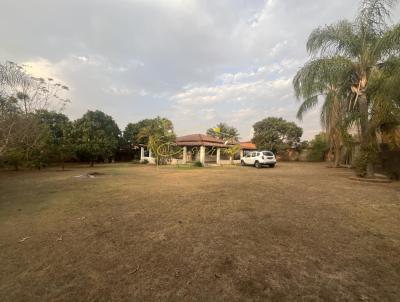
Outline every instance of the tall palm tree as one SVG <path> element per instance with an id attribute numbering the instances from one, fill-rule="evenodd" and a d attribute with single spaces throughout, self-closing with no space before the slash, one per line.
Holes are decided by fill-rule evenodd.
<path id="1" fill-rule="evenodd" d="M 361 152 L 369 153 L 375 141 L 376 131 L 370 122 L 374 100 L 368 94 L 368 89 L 371 77 L 374 73 L 394 58 L 399 56 L 400 44 L 400 24 L 388 26 L 392 9 L 397 1 L 393 0 L 362 0 L 356 19 L 352 22 L 344 20 L 334 24 L 315 29 L 310 35 L 307 44 L 307 49 L 312 57 L 311 62 L 318 60 L 328 60 L 334 58 L 342 60 L 344 65 L 351 66 L 351 73 L 347 75 L 347 88 L 353 92 L 352 107 L 358 114 L 354 115 L 360 127 Z M 369 161 L 366 167 L 366 174 L 369 178 L 374 176 L 373 162 Z"/>
<path id="2" fill-rule="evenodd" d="M 393 147 L 400 147 L 400 144 L 397 138 L 400 127 L 400 59 L 393 59 L 386 61 L 385 65 L 371 76 L 368 91 L 368 95 L 374 100 L 370 110 L 374 114 L 371 114 L 370 122 L 372 127 L 377 129 L 381 136 L 386 138 L 386 142 L 389 143 Z"/>
<path id="3" fill-rule="evenodd" d="M 321 123 L 327 132 L 330 149 L 334 154 L 334 164 L 337 168 L 340 163 L 340 152 L 343 141 L 343 134 L 346 130 L 345 115 L 347 107 L 346 102 L 351 91 L 347 87 L 347 75 L 351 73 L 352 65 L 348 61 L 338 57 L 331 57 L 327 58 L 322 58 L 313 60 L 306 64 L 295 76 L 293 82 L 294 87 L 297 98 L 305 98 L 298 110 L 297 114 L 297 118 L 302 120 L 305 113 L 316 106 L 321 99 L 323 99 L 323 103 L 321 111 Z"/>

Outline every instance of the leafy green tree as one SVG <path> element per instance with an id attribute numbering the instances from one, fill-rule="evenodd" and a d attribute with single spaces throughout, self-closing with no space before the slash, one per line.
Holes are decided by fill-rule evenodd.
<path id="1" fill-rule="evenodd" d="M 0 97 L 0 157 L 5 154 L 7 150 L 10 146 L 12 142 L 18 126 L 20 111 L 18 107 L 17 100 L 13 97 Z"/>
<path id="2" fill-rule="evenodd" d="M 342 66 L 351 67 L 342 82 L 346 89 L 351 89 L 352 93 L 349 108 L 353 111 L 350 115 L 360 127 L 361 153 L 366 153 L 376 150 L 376 129 L 371 121 L 374 114 L 373 108 L 376 101 L 369 93 L 369 87 L 373 78 L 385 65 L 394 64 L 398 61 L 400 41 L 400 24 L 389 26 L 388 22 L 393 6 L 398 1 L 390 0 L 363 0 L 359 8 L 357 18 L 352 22 L 343 19 L 337 23 L 315 29 L 308 38 L 307 49 L 312 57 L 310 64 L 320 66 L 317 61 L 326 61 L 333 60 L 340 61 Z M 373 177 L 374 173 L 373 162 L 367 162 L 365 168 L 367 177 Z M 324 72 L 336 73 L 338 68 L 328 69 Z M 372 154 L 364 158 L 375 158 Z M 343 71 L 339 67 L 339 74 Z M 394 100 L 386 100 L 390 102 Z"/>
<path id="3" fill-rule="evenodd" d="M 62 108 L 69 100 L 62 96 L 69 90 L 67 86 L 57 83 L 52 79 L 34 78 L 27 74 L 22 66 L 12 62 L 0 63 L 0 154 L 6 162 L 11 163 L 17 169 L 21 164 L 33 165 L 39 168 L 43 166 L 48 159 L 48 151 L 46 143 L 49 134 L 48 128 L 41 123 L 36 114 L 36 111 L 51 108 Z"/>
<path id="4" fill-rule="evenodd" d="M 4 154 L 5 160 L 17 170 L 19 166 L 24 165 L 29 166 L 33 166 L 40 169 L 42 167 L 47 163 L 47 140 L 49 135 L 48 128 L 41 123 L 40 122 L 36 115 L 32 114 L 24 115 L 17 115 L 13 118 L 14 126 L 13 133 L 8 144 L 8 146 Z"/>
<path id="5" fill-rule="evenodd" d="M 169 119 L 158 117 L 146 121 L 147 125 L 141 129 L 138 135 L 138 139 L 141 141 L 147 142 L 148 147 L 149 147 L 156 159 L 157 164 L 165 164 L 168 159 L 173 156 L 176 152 L 174 147 L 175 141 L 176 136 L 173 130 L 173 123 Z"/>
<path id="6" fill-rule="evenodd" d="M 239 139 L 239 134 L 238 130 L 234 127 L 222 122 L 221 122 L 216 125 L 216 127 L 210 128 L 208 129 L 206 133 L 211 136 L 226 141 L 233 142 L 237 142 Z"/>
<path id="7" fill-rule="evenodd" d="M 16 144 L 9 147 L 4 154 L 5 162 L 9 165 L 13 167 L 15 171 L 18 171 L 23 162 L 24 162 L 26 153 L 22 145 Z"/>
<path id="8" fill-rule="evenodd" d="M 45 125 L 48 128 L 49 132 L 47 144 L 48 144 L 48 151 L 49 157 L 55 161 L 60 162 L 63 170 L 65 165 L 65 160 L 72 158 L 74 154 L 74 150 L 73 131 L 72 124 L 67 116 L 61 113 L 58 113 L 54 111 L 38 110 L 36 114 L 41 123 Z"/>
<path id="9" fill-rule="evenodd" d="M 150 126 L 153 120 L 154 119 L 145 119 L 135 123 L 129 123 L 125 128 L 123 135 L 124 140 L 132 145 L 145 144 L 149 143 L 148 142 L 148 137 L 143 137 L 139 135 L 142 129 L 143 129 Z"/>
<path id="10" fill-rule="evenodd" d="M 295 123 L 287 121 L 281 118 L 269 117 L 258 122 L 253 125 L 254 131 L 253 143 L 255 143 L 258 149 L 272 150 L 274 153 L 278 153 L 284 150 L 289 147 L 296 147 L 300 143 L 300 139 L 303 132 L 302 128 L 298 127 Z"/>
<path id="11" fill-rule="evenodd" d="M 316 135 L 314 139 L 310 141 L 309 146 L 309 152 L 307 155 L 307 159 L 310 161 L 324 161 L 326 153 L 329 149 L 328 139 L 326 133 L 321 133 Z"/>
<path id="12" fill-rule="evenodd" d="M 115 122 L 112 117 L 98 110 L 96 111 L 89 111 L 80 118 L 74 122 L 74 135 L 76 144 L 77 152 L 82 155 L 87 156 L 90 162 L 90 165 L 93 166 L 95 161 L 100 158 L 104 159 L 111 158 L 114 154 L 118 145 L 118 140 L 120 133 L 118 126 Z"/>

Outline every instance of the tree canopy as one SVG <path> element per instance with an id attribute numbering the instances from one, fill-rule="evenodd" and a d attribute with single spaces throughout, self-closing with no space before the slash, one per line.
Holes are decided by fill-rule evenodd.
<path id="1" fill-rule="evenodd" d="M 300 139 L 303 133 L 302 128 L 298 127 L 295 123 L 286 121 L 283 118 L 269 117 L 258 122 L 253 125 L 254 132 L 253 143 L 255 143 L 258 149 L 270 150 L 276 153 L 300 143 Z"/>
<path id="2" fill-rule="evenodd" d="M 46 126 L 48 130 L 47 146 L 48 156 L 54 161 L 62 163 L 62 167 L 64 170 L 64 164 L 65 160 L 70 159 L 74 156 L 75 147 L 73 137 L 73 126 L 68 117 L 61 113 L 53 111 L 41 110 L 36 112 L 37 119 L 38 117 L 40 123 Z"/>
<path id="3" fill-rule="evenodd" d="M 118 126 L 115 122 L 112 117 L 98 110 L 96 111 L 89 111 L 80 118 L 74 122 L 74 134 L 76 143 L 76 147 L 81 156 L 87 157 L 92 166 L 96 160 L 101 159 L 105 160 L 112 157 L 118 145 L 118 140 L 120 133 Z"/>
<path id="4" fill-rule="evenodd" d="M 239 134 L 238 130 L 234 127 L 222 122 L 219 122 L 215 127 L 211 128 L 208 129 L 206 133 L 211 136 L 225 141 L 236 142 L 239 140 Z"/>

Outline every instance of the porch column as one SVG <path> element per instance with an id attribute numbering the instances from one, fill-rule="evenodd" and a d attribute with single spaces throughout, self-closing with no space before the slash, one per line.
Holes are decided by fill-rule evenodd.
<path id="1" fill-rule="evenodd" d="M 141 147 L 140 152 L 140 160 L 142 161 L 144 158 L 144 147 Z"/>
<path id="2" fill-rule="evenodd" d="M 244 156 L 244 151 L 242 148 L 240 151 L 240 158 L 241 160 Z"/>
<path id="3" fill-rule="evenodd" d="M 200 158 L 199 160 L 204 166 L 205 162 L 205 146 L 200 146 Z"/>
<path id="4" fill-rule="evenodd" d="M 149 158 L 153 157 L 152 156 L 152 152 L 150 148 L 149 150 Z"/>
<path id="5" fill-rule="evenodd" d="M 186 164 L 187 160 L 187 148 L 185 145 L 183 148 L 183 164 Z"/>
<path id="6" fill-rule="evenodd" d="M 216 157 L 217 155 L 216 161 L 217 165 L 220 165 L 220 150 L 221 152 L 220 148 L 217 148 L 217 153 Z"/>

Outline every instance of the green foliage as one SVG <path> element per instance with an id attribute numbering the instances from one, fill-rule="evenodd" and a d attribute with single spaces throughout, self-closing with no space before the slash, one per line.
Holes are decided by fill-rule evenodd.
<path id="1" fill-rule="evenodd" d="M 310 142 L 306 140 L 305 141 L 301 141 L 300 144 L 299 148 L 300 150 L 304 150 L 308 148 L 309 148 Z"/>
<path id="2" fill-rule="evenodd" d="M 239 139 L 239 133 L 237 129 L 235 127 L 227 125 L 226 123 L 221 122 L 216 125 L 216 127 L 210 128 L 206 131 L 207 135 L 224 140 L 222 141 L 237 142 Z"/>
<path id="3" fill-rule="evenodd" d="M 51 150 L 53 143 L 50 139 L 51 127 L 42 121 L 37 112 L 50 107 L 57 108 L 62 108 L 68 100 L 60 96 L 60 92 L 68 90 L 68 87 L 59 83 L 55 83 L 53 79 L 33 78 L 25 72 L 24 67 L 12 62 L 7 62 L 4 64 L 0 64 L 0 156 L 4 157 L 4 161 L 18 169 L 21 165 L 40 168 L 46 165 L 50 159 Z"/>
<path id="4" fill-rule="evenodd" d="M 230 146 L 227 148 L 222 149 L 222 153 L 223 153 L 229 156 L 231 161 L 231 164 L 233 164 L 233 160 L 235 155 L 240 152 L 241 147 L 239 144 L 237 145 Z"/>
<path id="5" fill-rule="evenodd" d="M 140 137 L 139 135 L 142 129 L 146 128 L 147 127 L 151 124 L 152 120 L 150 119 L 145 119 L 135 123 L 129 123 L 125 128 L 123 135 L 124 140 L 132 145 L 145 144 L 149 143 L 148 142 L 148 137 Z"/>
<path id="6" fill-rule="evenodd" d="M 115 122 L 111 117 L 100 111 L 89 111 L 82 117 L 74 122 L 74 137 L 76 144 L 77 151 L 80 156 L 87 157 L 90 161 L 92 166 L 97 159 L 108 159 L 113 156 L 118 144 L 118 139 L 120 134 L 120 130 Z"/>
<path id="7" fill-rule="evenodd" d="M 47 152 L 47 141 L 49 133 L 47 127 L 41 124 L 36 115 L 32 114 L 25 115 L 24 113 L 20 115 L 15 115 L 12 120 L 13 124 L 12 135 L 8 138 L 7 148 L 2 152 L 6 162 L 12 166 L 17 170 L 21 166 L 33 166 L 39 168 L 45 165 L 48 161 Z"/>
<path id="8" fill-rule="evenodd" d="M 354 162 L 354 166 L 356 173 L 357 176 L 363 177 L 367 176 L 367 165 L 371 163 L 374 164 L 378 161 L 379 155 L 379 151 L 377 147 L 378 146 L 362 146 L 356 157 Z"/>
<path id="9" fill-rule="evenodd" d="M 266 150 L 270 150 L 276 153 L 280 152 L 290 147 L 294 147 L 300 143 L 300 139 L 303 132 L 302 128 L 298 127 L 295 123 L 287 121 L 281 118 L 269 117 L 258 122 L 253 125 L 254 131 L 253 143 L 255 143 L 258 149 Z"/>
<path id="10" fill-rule="evenodd" d="M 66 115 L 52 111 L 41 110 L 36 112 L 36 114 L 40 122 L 48 128 L 49 133 L 47 143 L 48 154 L 50 161 L 57 162 L 61 162 L 63 169 L 65 161 L 74 157 L 75 145 L 74 145 L 72 124 Z"/>
<path id="11" fill-rule="evenodd" d="M 158 117 L 148 121 L 147 126 L 141 129 L 138 135 L 138 139 L 142 140 L 147 141 L 148 146 L 156 159 L 156 164 L 166 164 L 168 160 L 180 151 L 176 149 L 175 142 L 176 137 L 173 131 L 173 125 L 171 121 L 165 118 Z"/>
<path id="12" fill-rule="evenodd" d="M 193 163 L 193 166 L 196 167 L 204 167 L 204 165 L 199 161 L 197 161 Z"/>
<path id="13" fill-rule="evenodd" d="M 166 134 L 173 132 L 173 125 L 171 121 L 165 118 L 157 117 L 153 119 L 145 119 L 140 121 L 136 123 L 129 123 L 125 128 L 123 135 L 124 140 L 132 145 L 137 145 L 142 144 L 147 145 L 149 141 L 149 137 L 153 134 L 161 135 Z"/>
<path id="14" fill-rule="evenodd" d="M 139 162 L 142 164 L 149 164 L 149 161 L 147 159 L 145 159 Z"/>
<path id="15" fill-rule="evenodd" d="M 316 135 L 314 139 L 309 143 L 310 146 L 308 156 L 307 154 L 307 159 L 310 161 L 324 161 L 326 152 L 330 149 L 329 148 L 328 141 L 325 133 L 321 133 Z"/>
<path id="16" fill-rule="evenodd" d="M 5 160 L 6 164 L 10 165 L 10 166 L 14 167 L 15 170 L 18 170 L 20 166 L 24 163 L 25 157 L 25 150 L 20 146 L 15 146 L 17 147 L 8 148 L 6 153 L 5 156 Z"/>

